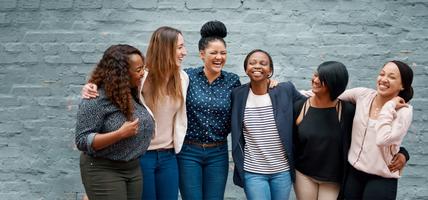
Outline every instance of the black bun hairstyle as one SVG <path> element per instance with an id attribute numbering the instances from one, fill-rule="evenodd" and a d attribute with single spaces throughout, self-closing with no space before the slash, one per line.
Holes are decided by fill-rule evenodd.
<path id="1" fill-rule="evenodd" d="M 215 20 L 213 21 L 209 21 L 207 22 L 202 26 L 200 31 L 201 37 L 198 44 L 199 50 L 203 50 L 207 47 L 210 42 L 217 40 L 219 40 L 224 43 L 225 47 L 227 45 L 226 44 L 223 38 L 227 37 L 227 29 L 224 23 L 220 21 Z"/>

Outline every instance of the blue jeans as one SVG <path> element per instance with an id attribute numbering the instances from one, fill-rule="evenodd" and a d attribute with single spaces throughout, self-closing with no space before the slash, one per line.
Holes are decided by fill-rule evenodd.
<path id="1" fill-rule="evenodd" d="M 228 172 L 228 166 L 229 162 L 228 158 L 227 143 L 216 147 L 205 148 L 190 144 L 184 144 L 181 152 L 177 155 L 180 174 L 180 189 L 181 195 L 183 200 L 205 199 L 220 199 L 220 200 L 224 199 L 224 195 Z"/>
<path id="2" fill-rule="evenodd" d="M 273 200 L 288 200 L 289 198 L 291 187 L 292 186 L 291 179 L 289 171 L 281 172 L 273 174 L 260 174 L 248 172 L 244 171 L 244 178 L 245 182 L 244 187 L 245 193 L 248 200 L 270 199 Z"/>
<path id="3" fill-rule="evenodd" d="M 178 199 L 178 170 L 177 161 L 174 149 L 169 149 L 171 150 L 159 151 L 153 150 L 145 152 L 147 153 L 141 157 L 140 162 L 141 168 L 143 175 L 143 189 L 142 200 L 155 200 L 157 199 L 162 200 Z"/>

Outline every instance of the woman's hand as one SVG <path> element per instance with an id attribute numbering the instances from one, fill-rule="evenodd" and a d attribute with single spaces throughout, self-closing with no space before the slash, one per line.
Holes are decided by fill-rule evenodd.
<path id="1" fill-rule="evenodd" d="M 126 121 L 121 127 L 118 131 L 119 135 L 120 133 L 120 138 L 124 139 L 130 137 L 134 136 L 138 133 L 139 127 L 139 120 L 138 118 L 133 121 Z"/>
<path id="2" fill-rule="evenodd" d="M 96 85 L 92 83 L 87 83 L 87 85 L 86 83 L 82 89 L 81 93 L 81 97 L 85 99 L 95 98 L 99 96 L 99 95 L 97 91 L 97 85 Z"/>
<path id="3" fill-rule="evenodd" d="M 269 88 L 273 88 L 275 87 L 280 83 L 276 80 L 269 79 Z"/>
<path id="4" fill-rule="evenodd" d="M 396 106 L 395 109 L 398 110 L 403 107 L 408 107 L 408 105 L 409 104 L 405 103 L 404 99 L 398 96 L 397 96 L 392 99 L 390 100 L 394 102 L 395 102 Z"/>
<path id="5" fill-rule="evenodd" d="M 406 159 L 404 155 L 401 153 L 396 153 L 393 158 L 388 166 L 388 167 L 391 172 L 395 172 L 400 170 L 404 167 L 406 163 Z"/>

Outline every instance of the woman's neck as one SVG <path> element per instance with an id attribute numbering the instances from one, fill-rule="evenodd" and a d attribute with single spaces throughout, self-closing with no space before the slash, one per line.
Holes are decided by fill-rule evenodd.
<path id="1" fill-rule="evenodd" d="M 331 100 L 329 95 L 327 94 L 325 95 L 315 95 L 310 98 L 311 106 L 315 107 L 322 108 L 334 107 L 336 105 L 337 101 L 337 99 L 333 100 Z"/>
<path id="2" fill-rule="evenodd" d="M 205 75 L 206 76 L 208 81 L 210 84 L 216 79 L 220 76 L 221 72 L 221 70 L 219 73 L 215 73 L 209 72 L 206 68 L 205 66 L 203 70 Z"/>
<path id="3" fill-rule="evenodd" d="M 257 95 L 263 95 L 267 93 L 268 91 L 269 80 L 265 80 L 267 81 L 259 82 L 250 82 L 250 87 L 253 93 Z"/>

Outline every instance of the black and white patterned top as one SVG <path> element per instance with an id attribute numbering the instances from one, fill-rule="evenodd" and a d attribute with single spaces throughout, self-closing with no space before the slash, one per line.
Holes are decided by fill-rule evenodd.
<path id="1" fill-rule="evenodd" d="M 80 102 L 77 114 L 75 142 L 78 149 L 93 157 L 99 157 L 117 161 L 128 161 L 137 158 L 145 153 L 149 145 L 154 128 L 154 120 L 144 106 L 138 103 L 133 99 L 134 111 L 133 115 L 134 119 L 139 117 L 139 131 L 137 135 L 121 140 L 103 149 L 96 151 L 91 147 L 96 133 L 99 134 L 107 133 L 113 131 L 118 130 L 126 120 L 125 115 L 106 97 L 104 89 L 100 88 L 98 91 L 99 95 L 97 98 L 89 99 L 84 99 Z"/>

